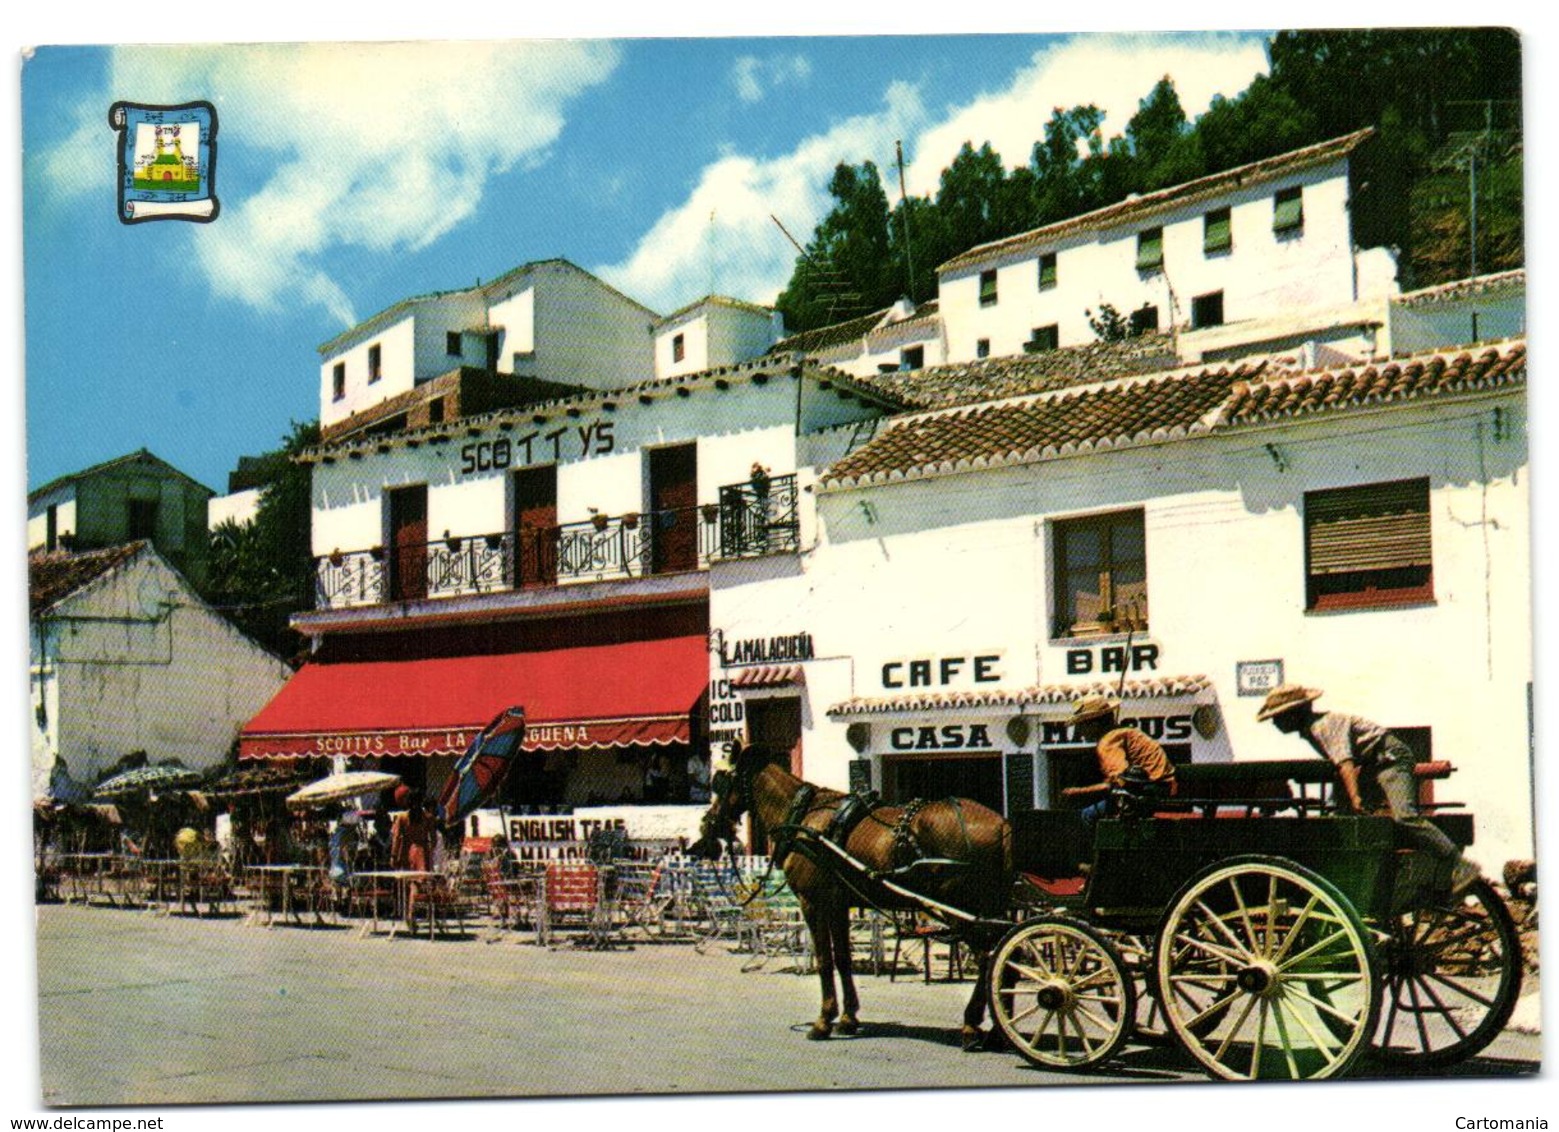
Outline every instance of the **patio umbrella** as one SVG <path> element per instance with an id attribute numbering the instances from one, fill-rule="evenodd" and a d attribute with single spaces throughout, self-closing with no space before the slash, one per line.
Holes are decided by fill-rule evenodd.
<path id="1" fill-rule="evenodd" d="M 298 772 L 286 767 L 244 768 L 226 776 L 207 787 L 205 793 L 214 798 L 226 798 L 272 794 L 290 794 L 300 787 L 302 781 Z"/>
<path id="2" fill-rule="evenodd" d="M 402 778 L 398 775 L 374 771 L 350 771 L 331 775 L 306 786 L 287 797 L 287 805 L 297 807 L 309 807 L 354 798 L 361 795 L 374 794 L 399 784 Z"/>
<path id="3" fill-rule="evenodd" d="M 201 778 L 200 772 L 173 765 L 160 765 L 135 768 L 121 773 L 98 785 L 93 796 L 98 799 L 125 797 L 143 791 L 176 789 L 198 783 Z"/>
<path id="4" fill-rule="evenodd" d="M 480 733 L 459 761 L 441 791 L 436 808 L 437 819 L 446 827 L 454 826 L 499 793 L 521 748 L 525 730 L 524 708 L 518 706 L 505 710 Z"/>

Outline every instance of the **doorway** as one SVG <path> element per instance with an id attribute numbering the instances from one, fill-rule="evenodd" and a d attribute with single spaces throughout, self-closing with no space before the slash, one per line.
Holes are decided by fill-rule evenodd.
<path id="1" fill-rule="evenodd" d="M 390 556 L 390 593 L 392 600 L 406 601 L 426 599 L 428 590 L 427 551 L 428 536 L 426 484 L 392 490 L 389 494 Z"/>
<path id="2" fill-rule="evenodd" d="M 520 588 L 555 584 L 557 576 L 557 502 L 556 469 L 554 465 L 522 469 L 514 474 L 514 559 L 515 585 Z"/>
<path id="3" fill-rule="evenodd" d="M 698 567 L 697 461 L 696 443 L 652 450 L 649 454 L 650 506 L 653 517 L 649 568 L 655 574 L 692 570 Z"/>

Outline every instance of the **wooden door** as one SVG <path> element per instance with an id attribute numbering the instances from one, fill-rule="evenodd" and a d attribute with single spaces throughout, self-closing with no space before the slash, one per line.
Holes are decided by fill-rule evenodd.
<path id="1" fill-rule="evenodd" d="M 691 570 L 698 567 L 697 453 L 696 443 L 654 450 L 650 454 L 650 507 L 653 514 L 650 567 L 653 574 Z"/>
<path id="2" fill-rule="evenodd" d="M 390 555 L 391 578 L 390 585 L 392 599 L 404 601 L 424 599 L 427 595 L 427 490 L 425 484 L 391 491 L 389 497 L 391 538 Z"/>
<path id="3" fill-rule="evenodd" d="M 798 777 L 802 777 L 802 717 L 799 697 L 783 697 L 748 699 L 745 704 L 747 725 L 748 745 L 760 751 L 768 762 L 776 763 Z M 768 851 L 768 832 L 753 814 L 751 841 L 754 851 Z"/>
<path id="4" fill-rule="evenodd" d="M 557 573 L 557 506 L 555 465 L 522 469 L 514 475 L 514 530 L 516 585 L 522 587 L 555 584 Z"/>

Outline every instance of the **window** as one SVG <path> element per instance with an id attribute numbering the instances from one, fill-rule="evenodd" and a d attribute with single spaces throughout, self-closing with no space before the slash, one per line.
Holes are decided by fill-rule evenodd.
<path id="1" fill-rule="evenodd" d="M 346 367 L 344 362 L 334 364 L 332 372 L 332 400 L 337 401 L 344 399 L 345 391 Z"/>
<path id="2" fill-rule="evenodd" d="M 127 537 L 132 540 L 151 539 L 155 537 L 158 505 L 156 500 L 132 500 L 127 501 Z"/>
<path id="3" fill-rule="evenodd" d="M 459 357 L 463 354 L 462 345 L 462 335 L 458 332 L 446 332 L 446 352 L 448 356 L 455 357 Z"/>
<path id="4" fill-rule="evenodd" d="M 1052 324 L 1047 326 L 1033 328 L 1030 340 L 1025 345 L 1025 352 L 1030 354 L 1058 349 L 1059 343 L 1058 325 Z"/>
<path id="5" fill-rule="evenodd" d="M 1431 537 L 1428 479 L 1424 478 L 1305 493 L 1304 501 L 1305 545 L 1307 580 L 1307 606 L 1311 611 L 1433 601 Z"/>
<path id="6" fill-rule="evenodd" d="M 1142 307 L 1132 312 L 1129 317 L 1129 332 L 1132 337 L 1139 336 L 1145 333 L 1158 330 L 1159 326 L 1159 310 L 1157 306 L 1145 303 Z"/>
<path id="7" fill-rule="evenodd" d="M 1160 269 L 1164 263 L 1161 226 L 1139 232 L 1136 266 L 1139 271 Z"/>
<path id="8" fill-rule="evenodd" d="M 672 358 L 674 362 L 682 362 L 685 358 L 685 339 L 683 334 L 676 334 L 672 340 Z"/>
<path id="9" fill-rule="evenodd" d="M 46 530 L 45 551 L 54 552 L 58 546 L 58 505 L 49 505 L 46 512 Z"/>
<path id="10" fill-rule="evenodd" d="M 1148 627 L 1148 605 L 1143 511 L 1135 510 L 1054 523 L 1055 587 L 1054 636 L 1059 637 L 1082 637 L 1143 630 Z"/>
<path id="11" fill-rule="evenodd" d="M 1273 228 L 1275 233 L 1302 233 L 1304 222 L 1302 192 L 1301 186 L 1278 191 L 1274 197 L 1274 215 Z"/>
<path id="12" fill-rule="evenodd" d="M 981 272 L 979 279 L 979 306 L 984 307 L 996 305 L 998 299 L 996 270 L 992 269 Z"/>
<path id="13" fill-rule="evenodd" d="M 1054 288 L 1057 284 L 1057 253 L 1047 253 L 1039 256 L 1038 275 L 1038 286 L 1041 291 Z"/>
<path id="14" fill-rule="evenodd" d="M 905 371 L 920 370 L 924 365 L 924 346 L 915 346 L 905 348 L 901 351 L 900 370 Z"/>
<path id="15" fill-rule="evenodd" d="M 980 359 L 988 358 L 990 354 L 990 340 L 986 338 L 977 339 L 976 346 L 976 357 Z"/>
<path id="16" fill-rule="evenodd" d="M 373 344 L 368 351 L 368 380 L 370 384 L 378 381 L 382 377 L 381 348 L 379 344 Z"/>
<path id="17" fill-rule="evenodd" d="M 430 425 L 443 423 L 445 419 L 445 397 L 438 397 L 430 400 L 428 404 L 428 419 Z"/>
<path id="18" fill-rule="evenodd" d="M 1225 207 L 1204 213 L 1204 253 L 1209 255 L 1232 250 L 1231 208 Z"/>
<path id="19" fill-rule="evenodd" d="M 1223 292 L 1219 291 L 1194 297 L 1192 301 L 1192 329 L 1198 329 L 1222 325 L 1224 321 Z"/>

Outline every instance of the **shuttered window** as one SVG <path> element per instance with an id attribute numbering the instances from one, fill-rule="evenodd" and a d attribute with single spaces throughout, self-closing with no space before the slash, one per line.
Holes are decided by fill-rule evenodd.
<path id="1" fill-rule="evenodd" d="M 1274 198 L 1274 231 L 1278 233 L 1296 232 L 1302 230 L 1304 222 L 1302 191 L 1301 186 L 1279 191 Z"/>
<path id="2" fill-rule="evenodd" d="M 1040 256 L 1038 272 L 1038 286 L 1041 291 L 1053 288 L 1057 285 L 1058 278 L 1057 267 L 1057 257 L 1055 253 L 1047 253 Z"/>
<path id="3" fill-rule="evenodd" d="M 1163 257 L 1162 228 L 1153 228 L 1138 232 L 1138 246 L 1136 266 L 1138 270 L 1150 270 L 1162 267 L 1164 261 Z"/>
<path id="4" fill-rule="evenodd" d="M 997 283 L 997 271 L 989 270 L 981 273 L 979 280 L 979 305 L 983 307 L 994 305 L 998 302 Z"/>
<path id="5" fill-rule="evenodd" d="M 1231 210 L 1226 207 L 1207 212 L 1204 216 L 1204 253 L 1211 254 L 1232 249 Z"/>
<path id="6" fill-rule="evenodd" d="M 1304 496 L 1309 609 L 1350 608 L 1432 600 L 1432 551 L 1427 478 L 1308 493 Z"/>

